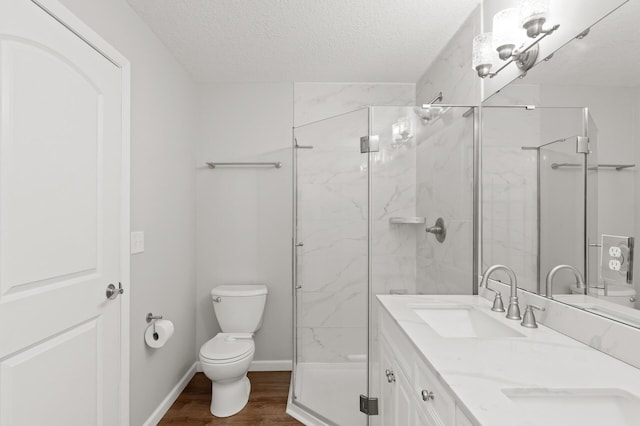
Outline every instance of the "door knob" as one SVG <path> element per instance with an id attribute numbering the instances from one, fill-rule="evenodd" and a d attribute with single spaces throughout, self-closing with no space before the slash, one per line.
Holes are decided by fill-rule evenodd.
<path id="1" fill-rule="evenodd" d="M 118 288 L 116 288 L 114 284 L 110 284 L 107 286 L 106 293 L 106 297 L 111 300 L 115 299 L 119 295 L 124 293 L 124 290 L 121 283 L 120 282 Z"/>

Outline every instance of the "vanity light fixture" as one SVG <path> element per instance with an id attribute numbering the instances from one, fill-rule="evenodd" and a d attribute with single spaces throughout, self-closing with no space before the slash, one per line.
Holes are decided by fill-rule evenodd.
<path id="1" fill-rule="evenodd" d="M 490 71 L 493 65 L 495 54 L 492 47 L 492 43 L 493 33 L 486 33 L 480 34 L 474 37 L 473 42 L 473 46 L 472 65 L 473 67 L 481 78 L 491 75 Z"/>
<path id="2" fill-rule="evenodd" d="M 537 58 L 539 49 L 538 44 L 542 39 L 556 30 L 560 25 L 545 27 L 548 19 L 549 0 L 521 0 L 520 7 L 516 8 L 507 8 L 496 13 L 493 19 L 493 32 L 484 33 L 475 37 L 473 41 L 473 47 L 472 66 L 480 78 L 493 77 L 511 63 L 515 62 L 519 69 L 525 73 L 534 65 Z M 501 61 L 505 62 L 495 72 L 491 72 L 492 67 Z M 497 51 L 497 60 L 494 56 Z M 532 42 L 526 42 L 533 38 Z"/>
<path id="3" fill-rule="evenodd" d="M 392 144 L 391 144 L 393 148 L 398 148 L 410 145 L 410 142 L 413 137 L 413 123 L 410 117 L 405 116 L 398 119 L 396 123 L 392 124 Z"/>
<path id="4" fill-rule="evenodd" d="M 522 0 L 520 6 L 520 12 L 522 28 L 524 28 L 528 37 L 535 38 L 542 33 L 545 33 L 551 29 L 544 29 L 544 25 L 548 19 L 549 7 L 549 0 Z"/>

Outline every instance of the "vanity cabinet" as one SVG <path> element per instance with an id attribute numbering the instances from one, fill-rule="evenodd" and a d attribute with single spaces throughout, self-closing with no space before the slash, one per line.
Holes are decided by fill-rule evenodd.
<path id="1" fill-rule="evenodd" d="M 379 351 L 381 383 L 380 414 L 383 426 L 413 425 L 418 426 L 469 426 L 474 425 L 460 410 L 456 405 L 454 398 L 439 379 L 430 366 L 426 363 L 401 330 L 387 314 L 381 313 L 381 331 Z"/>

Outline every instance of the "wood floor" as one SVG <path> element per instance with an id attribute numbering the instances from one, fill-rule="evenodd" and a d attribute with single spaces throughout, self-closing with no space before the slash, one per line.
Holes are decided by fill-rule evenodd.
<path id="1" fill-rule="evenodd" d="M 211 383 L 203 373 L 197 373 L 158 425 L 232 425 L 236 426 L 263 425 L 303 425 L 285 413 L 290 380 L 290 372 L 249 372 L 248 376 L 251 382 L 252 388 L 249 402 L 241 412 L 233 416 L 225 418 L 217 418 L 210 414 L 209 408 L 211 397 Z"/>

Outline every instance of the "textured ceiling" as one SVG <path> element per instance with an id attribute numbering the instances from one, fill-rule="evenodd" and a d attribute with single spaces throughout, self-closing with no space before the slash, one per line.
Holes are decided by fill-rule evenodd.
<path id="1" fill-rule="evenodd" d="M 478 0 L 162 0 L 127 0 L 197 81 L 206 82 L 328 81 L 339 82 L 415 82 L 421 75 L 479 2 Z"/>
<path id="2" fill-rule="evenodd" d="M 555 53 L 554 57 L 548 63 L 543 63 L 530 71 L 523 83 L 596 86 L 640 87 L 640 26 L 637 21 L 640 16 L 640 0 L 631 0 L 625 4 L 591 28 L 590 33 L 583 39 L 573 41 Z"/>

